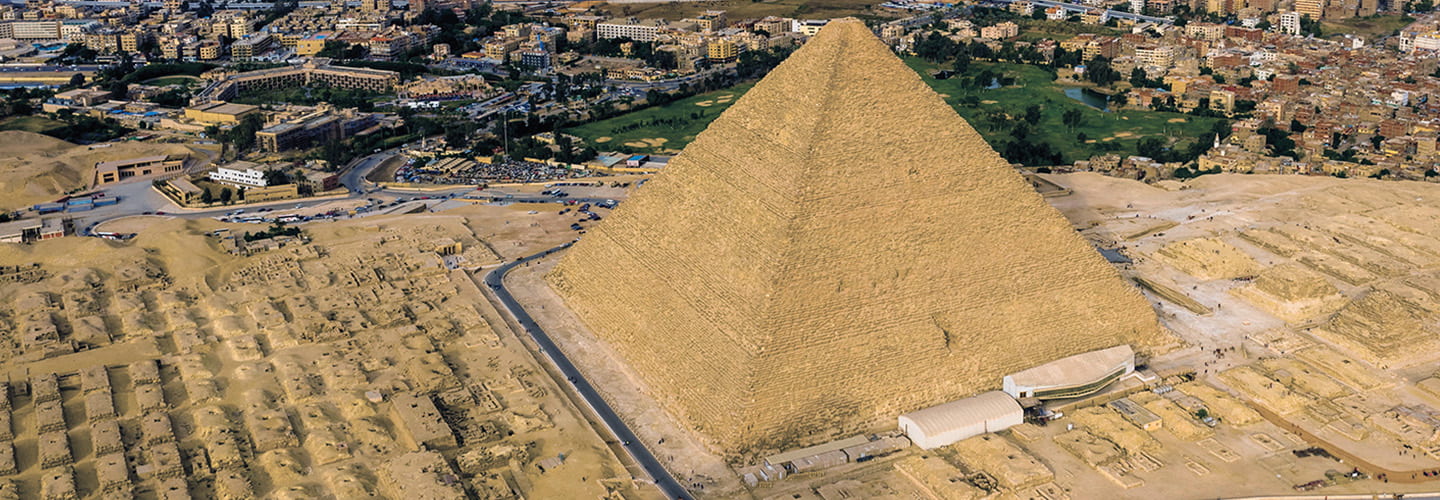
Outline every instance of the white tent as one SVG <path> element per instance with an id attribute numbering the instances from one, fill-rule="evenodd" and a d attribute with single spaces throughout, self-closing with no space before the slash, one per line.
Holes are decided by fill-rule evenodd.
<path id="1" fill-rule="evenodd" d="M 915 444 L 923 449 L 930 449 L 951 444 L 981 434 L 1003 430 L 1023 422 L 1023 410 L 1016 400 L 1004 392 L 992 391 L 972 397 L 943 404 L 902 415 L 898 419 L 899 427 Z"/>

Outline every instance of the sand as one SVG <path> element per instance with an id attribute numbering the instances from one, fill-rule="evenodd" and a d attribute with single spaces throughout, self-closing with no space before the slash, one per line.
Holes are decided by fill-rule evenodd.
<path id="1" fill-rule="evenodd" d="M 120 218 L 105 227 L 139 233 L 127 242 L 69 237 L 25 245 L 0 244 L 0 266 L 40 266 L 42 279 L 0 285 L 0 369 L 12 383 L 52 372 L 84 382 L 84 389 L 58 393 L 78 469 L 93 470 L 93 444 L 113 441 L 133 467 L 147 462 L 175 464 L 119 479 L 128 490 L 159 491 L 175 485 L 201 498 L 215 497 L 218 490 L 237 498 L 418 498 L 456 485 L 443 480 L 458 467 L 488 489 L 535 498 L 651 498 L 617 458 L 614 449 L 597 435 L 481 294 L 476 275 L 444 265 L 492 266 L 499 261 L 495 247 L 509 257 L 571 238 L 570 216 L 523 216 L 526 207 L 476 205 L 436 214 L 372 217 L 300 224 L 310 241 L 242 257 L 224 253 L 220 241 L 203 234 L 225 226 L 235 234 L 262 226 L 147 216 Z M 445 409 L 444 421 L 402 415 L 388 399 L 412 393 Z M 12 475 L 24 498 L 40 498 L 42 469 L 31 457 Z M 37 425 L 26 423 L 14 427 L 14 445 L 20 457 L 37 456 Z M 21 397 L 0 409 L 4 422 L 36 422 L 33 399 Z M 411 454 L 410 437 L 429 424 L 447 428 L 428 454 Z M 79 489 L 96 493 L 103 478 L 84 472 L 74 475 Z M 127 439 L 86 420 L 123 421 Z M 182 469 L 175 444 L 182 439 L 186 457 L 209 456 Z M 553 473 L 540 473 L 538 461 L 566 457 Z M 473 451 L 504 455 L 492 460 L 457 460 Z M 384 401 L 372 404 L 364 392 L 376 390 Z M 426 463 L 424 473 L 406 467 L 415 460 Z M 74 352 L 73 342 L 85 342 L 87 349 Z"/>
<path id="2" fill-rule="evenodd" d="M 0 131 L 0 209 L 16 209 L 43 202 L 51 201 L 66 193 L 88 188 L 93 179 L 94 163 L 161 154 L 197 154 L 184 145 L 141 143 L 137 142 L 115 143 L 93 149 L 39 134 L 21 131 Z"/>

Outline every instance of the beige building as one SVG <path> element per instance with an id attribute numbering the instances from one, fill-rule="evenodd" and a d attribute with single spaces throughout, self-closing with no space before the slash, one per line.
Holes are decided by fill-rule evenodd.
<path id="1" fill-rule="evenodd" d="M 247 116 L 261 113 L 257 106 L 243 104 L 222 102 L 212 102 L 184 109 L 184 115 L 186 119 L 205 124 L 234 124 L 238 123 Z"/>
<path id="2" fill-rule="evenodd" d="M 1234 92 L 1223 90 L 1212 90 L 1209 96 L 1209 105 L 1210 109 L 1227 114 L 1233 114 L 1235 102 L 1235 96 Z"/>
<path id="3" fill-rule="evenodd" d="M 103 185 L 141 178 L 160 178 L 177 175 L 183 172 L 186 157 L 182 155 L 160 155 L 96 163 L 93 185 Z"/>

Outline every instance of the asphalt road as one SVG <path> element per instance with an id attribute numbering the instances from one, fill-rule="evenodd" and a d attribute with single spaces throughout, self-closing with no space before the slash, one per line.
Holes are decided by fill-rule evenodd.
<path id="1" fill-rule="evenodd" d="M 670 499 L 690 499 L 689 493 L 664 468 L 642 442 L 619 417 L 532 318 L 507 290 L 502 279 L 513 268 L 571 247 L 572 242 L 505 264 L 487 274 L 483 280 L 499 300 L 537 344 L 555 368 L 569 380 L 574 389 L 600 418 L 631 456 L 651 478 L 655 485 Z"/>
<path id="2" fill-rule="evenodd" d="M 1116 18 L 1126 18 L 1144 22 L 1150 22 L 1160 24 L 1173 24 L 1173 19 L 1162 17 L 1149 16 L 1133 13 L 1110 10 L 1108 16 Z M 1086 11 L 1095 7 L 1072 3 L 1047 0 L 1029 0 L 1038 8 L 1046 8 L 1054 6 L 1059 6 L 1064 8 L 1072 13 L 1078 13 Z M 1008 4 L 1018 0 L 988 0 L 995 3 Z"/>

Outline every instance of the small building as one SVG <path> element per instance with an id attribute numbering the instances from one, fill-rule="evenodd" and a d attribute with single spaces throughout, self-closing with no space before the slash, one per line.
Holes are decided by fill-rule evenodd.
<path id="1" fill-rule="evenodd" d="M 847 458 L 842 450 L 846 448 L 860 445 L 870 442 L 866 436 L 861 435 L 776 454 L 764 458 L 762 464 L 776 468 L 784 468 L 792 471 L 809 470 L 845 463 Z M 840 462 L 834 462 L 838 458 Z"/>
<path id="2" fill-rule="evenodd" d="M 847 447 L 841 450 L 846 454 L 850 462 L 863 462 L 908 448 L 912 443 L 904 436 L 885 436 L 865 443 Z"/>
<path id="3" fill-rule="evenodd" d="M 848 462 L 848 457 L 842 450 L 833 450 L 795 459 L 790 462 L 790 469 L 797 473 L 801 473 L 814 471 L 845 464 Z"/>
<path id="4" fill-rule="evenodd" d="M 1106 404 L 1111 408 L 1120 413 L 1122 417 L 1139 427 L 1147 431 L 1153 431 L 1158 429 L 1162 426 L 1163 422 L 1161 418 L 1153 412 L 1128 398 L 1122 398 Z"/>
<path id="5" fill-rule="evenodd" d="M 649 155 L 633 155 L 626 159 L 626 167 L 638 167 L 642 166 L 651 159 Z"/>
<path id="6" fill-rule="evenodd" d="M 0 223 L 0 243 L 23 243 L 38 240 L 40 231 L 43 226 L 42 221 L 37 219 L 23 219 L 6 223 Z"/>
<path id="7" fill-rule="evenodd" d="M 1113 382 L 1134 371 L 1134 352 L 1128 344 L 1080 354 L 1054 361 L 1003 377 L 1003 391 L 1015 398 L 1035 398 L 1043 400 L 1065 399 L 1089 395 L 1099 391 Z"/>
<path id="8" fill-rule="evenodd" d="M 203 200 L 204 189 L 200 188 L 187 178 L 179 177 L 162 183 L 159 188 L 167 194 L 183 205 L 189 205 Z"/>
<path id="9" fill-rule="evenodd" d="M 158 155 L 152 156 L 96 163 L 93 185 L 104 185 L 132 179 L 171 176 L 181 174 L 187 156 L 181 155 Z"/>
<path id="10" fill-rule="evenodd" d="M 1003 392 L 991 391 L 972 397 L 951 402 L 901 415 L 898 419 L 899 427 L 915 444 L 923 449 L 930 449 L 951 444 L 977 435 L 999 431 L 1024 422 L 1024 411 L 1015 399 Z"/>

